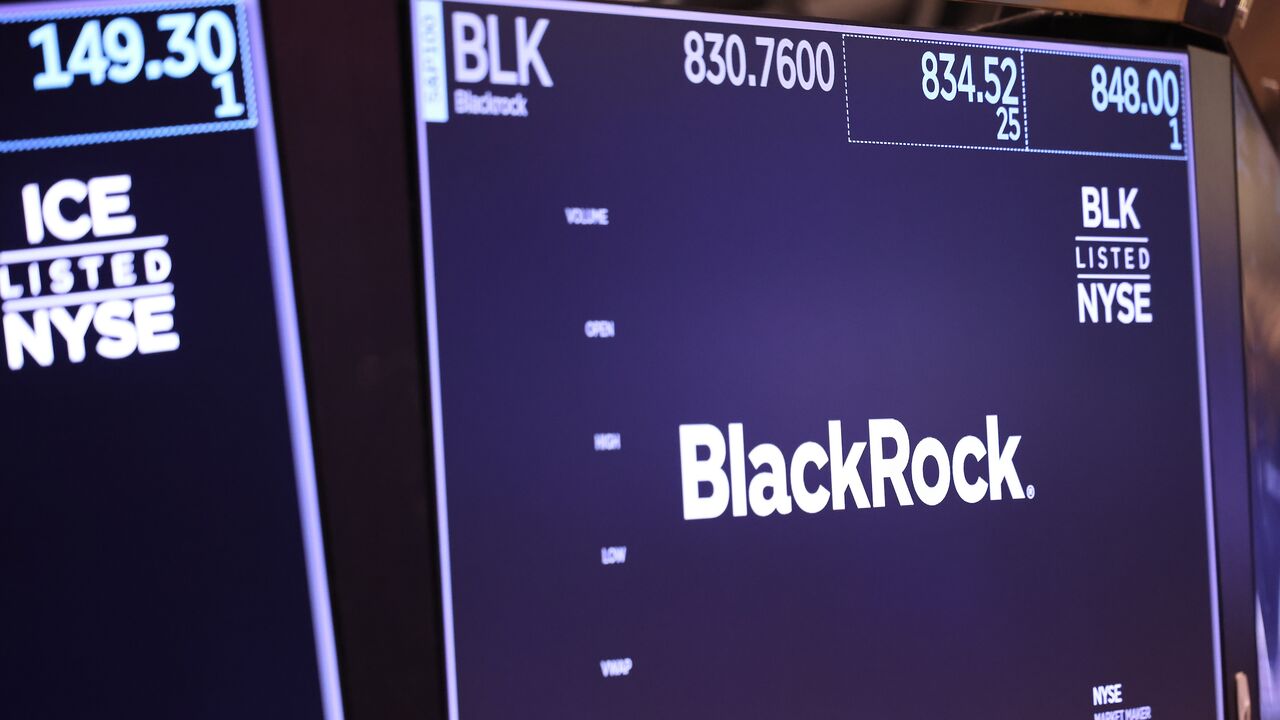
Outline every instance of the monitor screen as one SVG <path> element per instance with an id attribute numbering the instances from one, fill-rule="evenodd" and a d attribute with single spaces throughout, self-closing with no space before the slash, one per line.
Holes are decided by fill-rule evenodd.
<path id="1" fill-rule="evenodd" d="M 1253 520 L 1254 608 L 1256 619 L 1258 716 L 1264 720 L 1280 720 L 1280 333 L 1280 177 L 1280 163 L 1262 118 L 1242 77 L 1235 74 L 1233 88 L 1243 304 L 1250 455 L 1250 485 Z"/>
<path id="2" fill-rule="evenodd" d="M 1090 717 L 1100 719 L 1222 716 L 1187 55 L 1183 53 L 850 26 L 644 7 L 538 0 L 473 3 L 414 0 L 411 13 L 423 232 L 425 296 L 449 717 Z"/>
<path id="3" fill-rule="evenodd" d="M 254 1 L 166 3 L 60 2 L 0 6 L 0 279 L 4 356 L 0 377 L 0 437 L 4 437 L 0 489 L 0 567 L 3 571 L 0 717 L 89 717 L 126 708 L 139 717 L 341 718 L 341 709 L 296 322 L 258 8 Z"/>

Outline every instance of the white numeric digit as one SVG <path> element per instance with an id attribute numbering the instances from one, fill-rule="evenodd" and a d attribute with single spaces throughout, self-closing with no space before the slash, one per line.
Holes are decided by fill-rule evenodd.
<path id="1" fill-rule="evenodd" d="M 199 65 L 199 50 L 191 36 L 196 20 L 194 13 L 174 13 L 161 15 L 157 19 L 157 29 L 170 32 L 166 47 L 174 55 L 163 60 L 163 68 L 166 75 L 172 78 L 184 78 L 190 76 Z"/>

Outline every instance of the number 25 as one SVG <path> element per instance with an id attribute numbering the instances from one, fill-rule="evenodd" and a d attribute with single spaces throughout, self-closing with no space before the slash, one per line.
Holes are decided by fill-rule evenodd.
<path id="1" fill-rule="evenodd" d="M 1019 113 L 1019 108 L 1002 106 L 997 108 L 997 115 L 1001 120 L 1001 126 L 996 137 L 1000 140 L 1007 140 L 1016 141 L 1021 138 L 1021 124 L 1018 117 Z"/>

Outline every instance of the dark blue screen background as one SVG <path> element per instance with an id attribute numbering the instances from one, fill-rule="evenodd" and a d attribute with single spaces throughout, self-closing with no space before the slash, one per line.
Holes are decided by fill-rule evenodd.
<path id="1" fill-rule="evenodd" d="M 467 86 L 475 92 L 529 97 L 528 118 L 464 116 L 425 126 L 435 292 L 460 717 L 1093 717 L 1092 686 L 1123 682 L 1126 707 L 1151 705 L 1155 717 L 1204 718 L 1216 711 L 1187 162 L 1179 160 L 849 144 L 839 50 L 833 91 L 693 85 L 684 77 L 682 37 L 690 28 L 741 34 L 754 58 L 754 34 L 840 43 L 840 33 L 446 3 L 444 10 L 495 14 L 509 34 L 515 15 L 552 20 L 540 47 L 555 87 Z M 916 441 L 929 434 L 950 447 L 965 434 L 982 435 L 987 414 L 999 414 L 1001 433 L 1022 436 L 1015 467 L 1035 499 L 897 507 L 808 514 L 685 521 L 682 515 L 678 425 L 744 423 L 746 447 L 775 442 L 788 456 L 805 440 L 826 444 L 826 421 L 843 420 L 846 443 L 866 439 L 867 418 L 897 418 Z M 1075 251 L 1082 185 L 1140 188 L 1137 210 L 1152 253 L 1152 325 L 1080 324 L 1077 317 Z M 1026 77 L 1032 117 L 1089 111 L 1088 64 L 1062 57 L 1084 75 L 1074 86 Z M 850 77 L 850 115 L 914 111 L 861 91 Z M 609 207 L 607 227 L 566 225 L 565 206 Z M 1069 148 L 1117 149 L 1086 124 Z M 587 339 L 583 322 L 614 319 L 617 338 Z M 632 657 L 631 675 L 605 679 L 599 660 Z M 621 452 L 593 452 L 592 435 L 619 431 Z M 600 547 L 627 545 L 626 564 L 602 566 Z M 918 65 L 900 81 L 919 95 Z M 810 470 L 809 483 L 829 484 L 827 472 Z"/>
<path id="2" fill-rule="evenodd" d="M 172 318 L 182 343 L 176 351 L 106 360 L 93 350 L 99 335 L 89 331 L 87 359 L 72 364 L 59 338 L 52 367 L 41 367 L 29 357 L 18 372 L 0 365 L 0 684 L 0 718 L 319 718 L 321 699 L 270 261 L 256 134 L 245 131 L 0 154 L 0 251 L 27 248 L 21 193 L 23 185 L 124 174 L 132 176 L 129 212 L 137 218 L 136 236 L 167 235 L 175 303 Z M 185 98 L 89 87 L 82 77 L 78 85 L 56 96 L 3 91 L 12 139 L 67 130 L 101 130 L 158 126 L 181 119 L 172 112 Z M 1 68 L 0 88 L 30 87 L 30 51 L 22 34 L 5 30 Z M 25 282 L 26 263 L 12 267 L 11 280 Z M 97 115 L 106 94 L 120 106 Z M 49 235 L 44 246 L 70 245 Z M 49 112 L 66 122 L 45 124 Z"/>

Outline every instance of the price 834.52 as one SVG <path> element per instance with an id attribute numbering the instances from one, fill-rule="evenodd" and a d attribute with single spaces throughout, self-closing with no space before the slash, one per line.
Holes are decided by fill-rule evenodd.
<path id="1" fill-rule="evenodd" d="M 1147 71 L 1145 83 L 1141 83 L 1139 70 L 1132 66 L 1119 65 L 1109 68 L 1100 63 L 1092 66 L 1090 75 L 1092 104 L 1097 113 L 1113 109 L 1120 114 L 1160 116 L 1167 116 L 1171 135 L 1170 150 L 1179 151 L 1183 149 L 1178 119 L 1180 104 L 1180 83 L 1177 73 L 1171 69 L 1153 68 Z"/>
<path id="2" fill-rule="evenodd" d="M 47 23 L 33 30 L 28 37 L 30 47 L 41 51 L 44 68 L 33 76 L 33 88 L 39 92 L 72 88 L 78 76 L 85 76 L 91 85 L 98 86 L 107 81 L 118 84 L 131 83 L 141 75 L 150 81 L 165 77 L 179 79 L 191 76 L 198 68 L 212 77 L 212 87 L 220 93 L 220 102 L 214 109 L 215 118 L 237 118 L 245 114 L 245 105 L 237 100 L 234 76 L 230 70 L 237 56 L 238 40 L 234 24 L 224 10 L 212 9 L 198 15 L 193 12 L 159 14 L 156 18 L 156 29 L 167 35 L 166 55 L 148 60 L 142 29 L 138 21 L 130 17 L 117 17 L 105 22 L 95 19 L 84 21 L 64 65 L 57 23 Z"/>
<path id="3" fill-rule="evenodd" d="M 1019 85 L 1019 65 L 1012 57 L 985 56 L 981 58 L 983 77 L 983 87 L 979 88 L 974 79 L 974 57 L 966 54 L 926 51 L 921 57 L 921 88 L 925 99 L 950 102 L 958 100 L 970 103 L 993 105 L 996 109 L 996 116 L 1000 123 L 997 133 L 997 140 L 1020 141 L 1023 133 L 1020 115 L 1020 95 L 1014 91 Z"/>
<path id="4" fill-rule="evenodd" d="M 786 90 L 798 87 L 806 91 L 817 87 L 828 93 L 834 86 L 834 55 L 831 46 L 825 40 L 813 44 L 807 40 L 794 41 L 787 38 L 755 37 L 753 55 L 759 58 L 758 72 L 752 71 L 746 45 L 739 35 L 714 32 L 689 31 L 684 36 L 683 45 L 685 53 L 684 69 L 687 79 L 694 84 L 705 82 L 715 85 L 727 83 L 734 86 L 768 87 L 772 81 Z"/>

